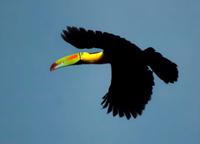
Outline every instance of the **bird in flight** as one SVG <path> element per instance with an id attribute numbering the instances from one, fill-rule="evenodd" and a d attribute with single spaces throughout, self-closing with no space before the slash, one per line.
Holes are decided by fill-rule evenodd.
<path id="1" fill-rule="evenodd" d="M 57 60 L 51 65 L 50 70 L 51 71 L 64 67 L 72 65 L 89 64 L 104 64 L 109 63 L 111 66 L 111 75 L 112 73 L 111 83 L 107 93 L 103 96 L 101 105 L 105 108 L 107 108 L 107 113 L 112 112 L 113 116 L 119 115 L 120 118 L 125 116 L 128 120 L 132 117 L 135 118 L 139 115 L 141 115 L 146 105 L 151 98 L 154 81 L 153 72 L 162 80 L 166 83 L 174 83 L 178 78 L 178 72 L 177 65 L 173 62 L 166 58 L 161 54 L 151 47 L 149 47 L 143 50 L 134 44 L 127 40 L 119 36 L 110 33 L 104 32 L 99 31 L 87 30 L 83 28 L 71 27 L 67 27 L 61 34 L 62 38 L 68 43 L 79 49 L 83 49 L 100 48 L 101 51 L 93 53 L 85 52 L 81 52 L 77 53 L 67 56 L 65 56 Z"/>

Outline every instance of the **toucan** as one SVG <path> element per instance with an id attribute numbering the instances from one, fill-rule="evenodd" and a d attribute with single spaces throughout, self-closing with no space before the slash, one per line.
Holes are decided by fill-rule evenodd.
<path id="1" fill-rule="evenodd" d="M 117 35 L 112 34 L 107 32 L 96 31 L 92 30 L 87 30 L 81 27 L 68 26 L 62 31 L 61 36 L 64 41 L 79 49 L 85 49 L 98 48 L 102 50 L 95 52 L 81 52 L 77 53 L 67 56 L 65 56 L 55 61 L 50 67 L 50 71 L 54 71 L 54 70 L 72 65 L 89 64 L 107 64 L 107 63 L 111 65 L 111 83 L 107 93 L 103 96 L 101 104 L 103 108 L 107 108 L 107 113 L 113 112 L 112 113 L 113 116 L 125 117 L 128 119 L 135 118 L 139 115 L 141 115 L 146 105 L 151 98 L 153 88 L 154 84 L 154 80 L 153 73 L 155 73 L 160 79 L 166 83 L 174 83 L 178 78 L 178 69 L 176 64 L 162 55 L 153 48 L 149 47 L 143 50 L 133 43 Z"/>

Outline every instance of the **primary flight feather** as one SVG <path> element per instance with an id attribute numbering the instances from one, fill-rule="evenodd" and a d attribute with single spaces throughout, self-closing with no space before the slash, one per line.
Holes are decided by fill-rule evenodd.
<path id="1" fill-rule="evenodd" d="M 139 47 L 123 38 L 113 34 L 99 31 L 87 30 L 83 28 L 71 27 L 67 27 L 61 35 L 64 40 L 72 45 L 77 48 L 81 49 L 88 48 L 99 48 L 103 51 L 94 53 L 85 52 L 81 52 L 60 58 L 51 65 L 50 70 L 52 71 L 62 67 L 65 67 L 70 65 L 87 64 L 101 64 L 110 63 L 112 70 L 112 77 L 111 84 L 109 88 L 107 93 L 103 97 L 102 103 L 103 108 L 107 108 L 108 113 L 112 112 L 114 116 L 118 115 L 121 117 L 126 116 L 127 120 L 131 118 L 131 116 L 135 118 L 139 115 L 141 115 L 146 105 L 151 98 L 153 88 L 154 84 L 153 72 L 162 80 L 166 83 L 174 83 L 178 78 L 178 72 L 177 65 L 157 52 L 151 47 L 141 50 Z"/>

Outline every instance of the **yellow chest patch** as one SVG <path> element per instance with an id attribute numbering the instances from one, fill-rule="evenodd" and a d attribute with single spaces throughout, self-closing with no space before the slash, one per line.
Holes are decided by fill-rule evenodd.
<path id="1" fill-rule="evenodd" d="M 103 52 L 91 53 L 86 52 L 82 52 L 80 53 L 81 57 L 81 60 L 88 63 L 98 63 L 101 59 L 103 56 Z"/>

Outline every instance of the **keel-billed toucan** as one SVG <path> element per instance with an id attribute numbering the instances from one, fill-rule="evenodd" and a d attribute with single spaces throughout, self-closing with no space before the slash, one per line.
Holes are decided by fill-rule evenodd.
<path id="1" fill-rule="evenodd" d="M 85 30 L 84 28 L 68 27 L 66 28 L 61 35 L 64 40 L 77 48 L 81 49 L 88 48 L 99 48 L 103 50 L 95 53 L 81 52 L 64 57 L 59 59 L 52 64 L 50 68 L 51 71 L 55 70 L 59 68 L 77 64 L 99 64 L 110 63 L 111 65 L 112 73 L 111 71 L 112 77 L 111 84 L 107 93 L 103 98 L 102 104 L 103 108 L 107 108 L 107 112 L 110 113 L 112 110 L 113 116 L 119 115 L 121 117 L 125 116 L 129 120 L 131 116 L 135 118 L 139 115 L 141 115 L 147 103 L 151 99 L 152 91 L 154 84 L 153 72 L 162 80 L 166 83 L 172 83 L 178 80 L 178 72 L 177 65 L 157 52 L 151 47 L 141 50 L 139 47 L 123 38 L 113 34 L 105 32 L 89 30 Z"/>

